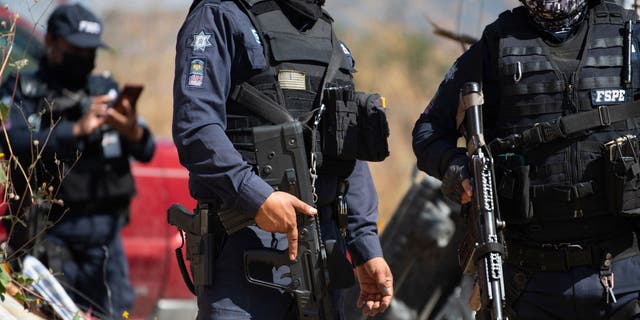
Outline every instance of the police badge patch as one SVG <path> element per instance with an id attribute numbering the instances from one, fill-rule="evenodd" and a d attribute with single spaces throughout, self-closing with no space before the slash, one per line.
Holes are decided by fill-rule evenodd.
<path id="1" fill-rule="evenodd" d="M 203 85 L 205 69 L 205 60 L 200 58 L 195 58 L 191 60 L 188 75 L 188 87 L 202 87 Z"/>
<path id="2" fill-rule="evenodd" d="M 197 34 L 193 34 L 193 39 L 190 45 L 193 49 L 194 52 L 205 52 L 205 51 L 208 47 L 212 47 L 213 45 L 210 41 L 212 34 L 208 34 L 204 33 L 204 29 Z"/>
<path id="3" fill-rule="evenodd" d="M 627 102 L 627 90 L 620 88 L 601 88 L 597 89 L 591 89 L 591 97 L 592 105 L 597 106 L 610 105 L 621 104 Z"/>

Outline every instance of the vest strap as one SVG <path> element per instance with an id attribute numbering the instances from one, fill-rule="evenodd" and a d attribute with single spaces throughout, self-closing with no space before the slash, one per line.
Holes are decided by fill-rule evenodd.
<path id="1" fill-rule="evenodd" d="M 505 96 L 524 95 L 530 94 L 553 93 L 563 92 L 565 89 L 565 85 L 564 81 L 558 80 L 556 81 L 546 82 L 526 84 L 512 85 L 507 87 L 503 89 L 503 93 Z"/>
<path id="2" fill-rule="evenodd" d="M 590 111 L 582 112 L 562 117 L 550 122 L 537 123 L 532 128 L 525 130 L 520 134 L 515 134 L 508 137 L 495 139 L 488 144 L 494 154 L 499 154 L 507 152 L 514 149 L 530 149 L 564 138 L 584 134 L 589 130 L 608 127 L 618 122 L 633 118 L 640 117 L 640 101 L 635 101 L 623 104 L 607 106 L 601 106 Z"/>
<path id="3" fill-rule="evenodd" d="M 594 39 L 592 40 L 591 49 L 611 48 L 612 47 L 622 47 L 624 42 L 623 37 L 615 37 L 611 38 L 602 38 Z"/>
<path id="4" fill-rule="evenodd" d="M 507 56 L 518 56 L 539 55 L 544 55 L 544 50 L 540 47 L 507 47 L 502 49 L 501 55 L 502 57 Z"/>

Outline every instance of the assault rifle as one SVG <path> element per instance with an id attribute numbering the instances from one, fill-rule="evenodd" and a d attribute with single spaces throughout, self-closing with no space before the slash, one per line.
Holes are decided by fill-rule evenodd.
<path id="1" fill-rule="evenodd" d="M 299 235 L 297 257 L 295 261 L 289 260 L 288 251 L 268 248 L 248 250 L 244 252 L 244 270 L 247 280 L 251 283 L 288 292 L 294 295 L 298 309 L 298 319 L 305 320 L 333 319 L 333 310 L 328 292 L 332 289 L 353 283 L 353 273 L 349 265 L 340 264 L 341 251 L 334 247 L 336 241 L 322 241 L 318 216 L 310 216 L 297 214 L 297 226 Z M 247 134 L 251 140 L 250 146 L 237 146 L 239 152 L 252 163 L 260 176 L 275 189 L 293 194 L 303 201 L 310 205 L 314 203 L 309 169 L 306 158 L 303 131 L 303 125 L 297 121 L 291 121 L 282 124 L 261 126 L 229 134 Z M 228 210 L 205 209 L 201 208 L 195 214 L 175 203 L 168 209 L 168 222 L 186 232 L 187 258 L 190 259 L 193 282 L 189 276 L 180 248 L 176 249 L 180 269 L 185 282 L 191 291 L 195 293 L 195 286 L 212 284 L 217 246 L 221 233 L 232 234 L 245 226 L 244 222 L 238 224 L 238 213 Z M 292 280 L 285 285 L 275 283 L 255 278 L 251 271 L 254 264 L 265 264 L 275 267 L 288 266 L 290 270 L 289 276 Z M 330 279 L 330 273 L 335 276 Z"/>
<path id="2" fill-rule="evenodd" d="M 483 136 L 482 110 L 483 98 L 479 83 L 467 82 L 461 90 L 461 107 L 465 114 L 465 136 L 467 144 L 467 152 L 471 159 L 471 168 L 473 179 L 473 194 L 472 201 L 467 214 L 470 229 L 460 249 L 461 265 L 465 274 L 471 274 L 477 272 L 478 279 L 481 291 L 481 310 L 478 315 L 478 319 L 502 320 L 507 318 L 502 310 L 505 302 L 505 293 L 503 269 L 503 262 L 505 255 L 505 245 L 501 230 L 505 228 L 505 224 L 500 218 L 499 208 L 497 200 L 493 158 Z"/>
<path id="3" fill-rule="evenodd" d="M 297 225 L 299 237 L 297 257 L 294 262 L 289 259 L 288 250 L 266 249 L 245 250 L 244 259 L 245 277 L 251 283 L 285 291 L 294 294 L 298 308 L 298 319 L 333 319 L 333 313 L 328 290 L 334 286 L 329 271 L 335 264 L 328 261 L 333 260 L 326 252 L 338 254 L 338 250 L 333 250 L 334 241 L 327 241 L 326 248 L 321 236 L 319 217 L 297 214 Z M 314 204 L 311 179 L 304 142 L 303 125 L 298 121 L 291 121 L 276 125 L 271 125 L 252 128 L 253 141 L 251 153 L 244 158 L 256 158 L 256 168 L 260 176 L 277 190 L 284 191 L 294 195 L 309 205 Z M 257 263 L 271 265 L 276 267 L 289 266 L 291 281 L 286 285 L 278 284 L 258 279 L 251 274 L 251 265 Z M 351 268 L 346 267 L 346 271 L 352 273 Z M 244 156 L 246 151 L 240 151 Z"/>

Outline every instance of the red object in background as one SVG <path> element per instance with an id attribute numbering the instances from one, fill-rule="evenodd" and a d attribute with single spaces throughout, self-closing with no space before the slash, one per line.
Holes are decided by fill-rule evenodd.
<path id="1" fill-rule="evenodd" d="M 137 194 L 133 199 L 130 210 L 131 214 L 131 223 L 123 229 L 123 240 L 129 266 L 130 276 L 136 295 L 134 309 L 131 313 L 131 318 L 146 317 L 155 312 L 159 299 L 194 299 L 193 293 L 189 292 L 182 278 L 177 264 L 174 250 L 180 246 L 181 238 L 176 228 L 168 224 L 166 212 L 170 205 L 177 202 L 188 208 L 194 208 L 196 203 L 189 195 L 188 184 L 188 171 L 179 164 L 176 148 L 172 142 L 160 139 L 156 141 L 156 152 L 151 162 L 146 164 L 132 162 L 132 171 L 136 182 Z"/>
<path id="2" fill-rule="evenodd" d="M 188 185 L 188 172 L 179 163 L 177 151 L 173 143 L 167 139 L 156 139 L 156 152 L 151 162 L 144 164 L 132 161 L 132 171 L 135 179 L 137 194 L 133 199 L 130 207 L 131 215 L 130 224 L 123 229 L 122 235 L 130 273 L 130 278 L 136 294 L 134 309 L 129 311 L 129 319 L 180 319 L 195 318 L 195 297 L 188 290 L 181 277 L 176 260 L 174 250 L 180 246 L 181 239 L 176 228 L 168 224 L 166 211 L 170 205 L 177 202 L 188 208 L 195 208 L 195 201 L 189 196 Z M 28 64 L 21 71 L 31 71 L 37 68 L 39 59 L 44 53 L 43 36 L 35 30 L 34 25 L 19 17 L 16 26 L 11 61 L 28 59 Z M 14 18 L 13 13 L 5 7 L 0 7 L 0 21 L 6 21 L 6 28 L 0 27 L 0 33 L 7 32 Z M 7 238 L 6 232 L 0 223 L 0 241 Z M 0 47 L 7 47 L 6 37 L 0 37 Z M 12 71 L 9 67 L 2 76 L 3 80 Z M 4 204 L 0 204 L 0 215 L 4 214 L 5 208 Z"/>

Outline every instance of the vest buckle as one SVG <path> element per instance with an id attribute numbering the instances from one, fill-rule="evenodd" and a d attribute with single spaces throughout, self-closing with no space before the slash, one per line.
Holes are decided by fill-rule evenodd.
<path id="1" fill-rule="evenodd" d="M 609 108 L 605 106 L 599 106 L 598 109 L 598 113 L 601 126 L 610 126 L 612 122 Z"/>

